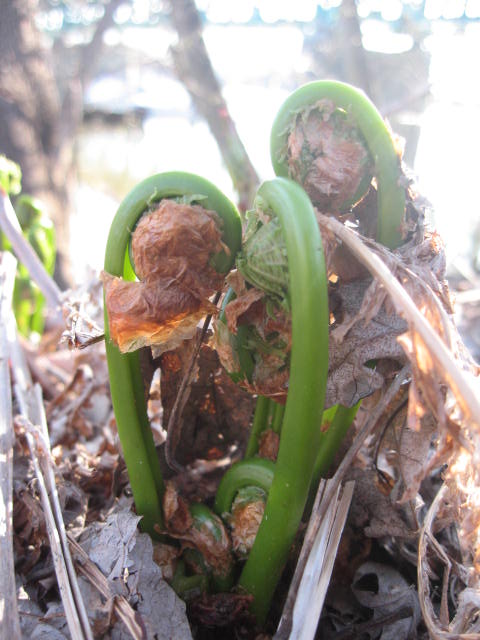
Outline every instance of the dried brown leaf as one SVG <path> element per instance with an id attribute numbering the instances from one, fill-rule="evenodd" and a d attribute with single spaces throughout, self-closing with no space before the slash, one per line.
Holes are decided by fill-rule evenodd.
<path id="1" fill-rule="evenodd" d="M 134 351 L 144 346 L 153 346 L 167 350 L 178 346 L 183 340 L 191 338 L 200 319 L 206 315 L 215 312 L 215 306 L 207 299 L 203 299 L 170 277 L 164 277 L 149 281 L 137 282 L 128 282 L 104 273 L 102 276 L 106 293 L 106 301 L 109 317 L 110 335 L 122 352 Z"/>
<path id="2" fill-rule="evenodd" d="M 227 321 L 227 325 L 230 332 L 236 335 L 238 324 L 247 323 L 257 316 L 258 316 L 258 306 L 261 311 L 262 305 L 257 305 L 257 311 L 251 308 L 256 304 L 260 302 L 264 296 L 264 293 L 258 289 L 254 288 L 250 288 L 226 306 L 225 313 Z"/>
<path id="3" fill-rule="evenodd" d="M 232 550 L 241 557 L 245 558 L 251 549 L 255 540 L 258 530 L 264 514 L 265 504 L 265 500 L 247 501 L 234 501 L 232 507 L 231 516 L 229 519 L 229 524 L 231 528 Z"/>
<path id="4" fill-rule="evenodd" d="M 62 314 L 66 328 L 61 336 L 60 343 L 66 343 L 69 348 L 82 349 L 91 345 L 104 338 L 103 323 L 103 292 L 100 280 L 96 276 L 90 278 L 82 285 L 65 293 L 62 308 Z"/>
<path id="5" fill-rule="evenodd" d="M 185 640 L 192 637 L 185 613 L 185 606 L 163 579 L 160 567 L 154 562 L 152 541 L 148 535 L 139 533 L 137 529 L 139 518 L 133 514 L 130 502 L 126 507 L 120 508 L 109 516 L 104 524 L 94 523 L 85 531 L 80 540 L 81 545 L 89 556 L 108 578 L 111 592 L 123 595 L 136 610 L 139 624 L 144 627 L 146 639 Z M 101 624 L 101 619 L 106 625 L 111 606 L 103 600 L 98 592 L 95 596 L 94 587 L 81 578 L 92 597 L 90 614 L 95 617 L 97 626 Z M 115 622 L 111 637 L 126 638 L 119 622 Z"/>
<path id="6" fill-rule="evenodd" d="M 401 613 L 400 619 L 384 625 L 380 636 L 381 640 L 406 640 L 416 635 L 416 629 L 420 621 L 420 610 L 417 593 L 407 582 L 397 570 L 387 565 L 374 562 L 367 562 L 357 569 L 352 587 L 355 596 L 363 606 L 372 609 L 374 620 L 397 611 Z"/>
<path id="7" fill-rule="evenodd" d="M 163 498 L 163 510 L 166 528 L 177 535 L 181 535 L 185 533 L 192 527 L 193 519 L 190 513 L 187 501 L 181 496 L 175 486 L 172 482 L 166 482 L 165 491 Z"/>
<path id="8" fill-rule="evenodd" d="M 444 578 L 442 608 L 444 615 L 441 621 L 437 620 L 430 594 L 429 582 L 431 577 L 427 568 L 428 539 L 441 557 L 447 556 L 432 536 L 432 522 L 438 515 L 438 502 L 448 504 L 451 512 L 456 514 L 457 528 L 461 551 L 466 564 L 472 567 L 468 580 L 468 587 L 480 585 L 480 515 L 478 507 L 478 489 L 480 485 L 480 440 L 479 367 L 472 359 L 463 345 L 450 316 L 451 306 L 446 285 L 442 280 L 444 260 L 437 236 L 426 236 L 425 240 L 413 249 L 407 246 L 396 254 L 389 253 L 383 248 L 369 242 L 369 246 L 352 232 L 331 219 L 323 218 L 322 223 L 344 241 L 388 290 L 396 310 L 408 320 L 409 332 L 400 340 L 411 363 L 414 386 L 410 397 L 412 405 L 409 411 L 409 424 L 418 428 L 419 419 L 430 412 L 438 427 L 437 448 L 432 462 L 446 465 L 444 473 L 446 484 L 438 494 L 428 512 L 420 539 L 419 556 L 419 582 L 422 598 L 423 614 L 432 638 L 474 637 L 478 629 L 475 620 L 466 620 L 460 634 L 456 634 L 449 623 L 446 601 L 449 578 L 448 571 Z M 430 471 L 431 464 L 425 467 L 425 475 Z M 444 558 L 445 564 L 450 567 L 450 559 Z M 398 280 L 394 277 L 391 268 L 392 263 Z"/>
<path id="9" fill-rule="evenodd" d="M 416 528 L 412 528 L 408 521 L 407 515 L 404 506 L 398 504 L 389 491 L 386 495 L 380 486 L 377 472 L 372 468 L 362 470 L 354 467 L 348 477 L 356 481 L 354 498 L 351 508 L 351 517 L 354 524 L 364 530 L 366 537 L 377 538 L 391 537 L 406 540 L 413 540 L 416 535 Z"/>
<path id="10" fill-rule="evenodd" d="M 404 490 L 398 502 L 402 503 L 410 500 L 414 500 L 420 488 L 421 483 L 430 471 L 432 467 L 432 462 L 434 458 L 434 438 L 437 432 L 437 423 L 430 412 L 421 421 L 421 425 L 419 430 L 413 430 L 408 427 L 402 428 L 399 439 L 399 445 L 397 458 L 402 483 Z"/>
<path id="11" fill-rule="evenodd" d="M 347 283 L 338 287 L 333 294 L 335 299 L 333 309 L 336 321 L 332 328 L 329 349 L 329 369 L 327 385 L 326 408 L 335 404 L 351 406 L 363 398 L 382 388 L 385 381 L 382 371 L 381 360 L 396 362 L 398 366 L 405 362 L 405 357 L 397 341 L 398 336 L 406 330 L 406 324 L 400 317 L 387 312 L 382 304 L 384 297 L 383 290 L 376 300 L 378 288 L 368 280 Z M 376 361 L 376 368 L 367 365 Z"/>

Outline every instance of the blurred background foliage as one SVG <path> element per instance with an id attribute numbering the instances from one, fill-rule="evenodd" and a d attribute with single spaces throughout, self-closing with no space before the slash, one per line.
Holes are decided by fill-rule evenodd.
<path id="1" fill-rule="evenodd" d="M 480 98 L 475 66 L 480 50 L 480 0 L 196 0 L 0 0 L 0 151 L 22 166 L 24 191 L 43 199 L 55 224 L 58 239 L 57 280 L 64 285 L 83 280 L 89 267 L 100 270 L 108 228 L 120 200 L 136 182 L 155 172 L 176 169 L 196 172 L 213 181 L 244 208 L 257 181 L 273 176 L 269 158 L 269 132 L 274 115 L 287 94 L 305 81 L 327 77 L 345 80 L 363 88 L 405 141 L 405 161 L 418 175 L 420 188 L 433 205 L 432 220 L 446 240 L 450 268 L 473 270 L 478 263 L 476 157 L 480 136 L 477 124 Z"/>

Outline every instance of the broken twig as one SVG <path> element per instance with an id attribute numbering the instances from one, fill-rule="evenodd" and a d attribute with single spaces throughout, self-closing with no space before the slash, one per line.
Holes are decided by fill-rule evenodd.
<path id="1" fill-rule="evenodd" d="M 62 301 L 62 292 L 55 282 L 48 273 L 30 244 L 25 239 L 22 234 L 20 226 L 11 202 L 7 194 L 0 188 L 0 227 L 9 240 L 18 259 L 28 269 L 30 276 L 42 292 L 48 303 L 53 309 L 60 308 Z"/>

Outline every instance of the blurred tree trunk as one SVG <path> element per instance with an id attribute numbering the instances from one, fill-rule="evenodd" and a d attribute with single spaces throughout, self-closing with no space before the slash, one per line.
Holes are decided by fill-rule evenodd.
<path id="1" fill-rule="evenodd" d="M 61 102 L 48 53 L 43 44 L 40 35 L 34 24 L 35 3 L 30 0 L 0 0 L 0 101 L 0 151 L 21 166 L 23 191 L 38 197 L 44 201 L 56 228 L 59 247 L 59 255 L 56 276 L 61 287 L 69 284 L 71 279 L 68 255 L 69 237 L 68 225 L 70 168 L 62 148 L 64 144 L 64 125 Z"/>
<path id="2" fill-rule="evenodd" d="M 79 64 L 78 75 L 81 81 L 84 86 L 94 77 L 98 62 L 103 46 L 103 37 L 105 32 L 113 23 L 114 16 L 115 12 L 120 5 L 128 3 L 125 0 L 110 0 L 104 4 L 104 12 L 102 17 L 98 22 L 90 42 L 82 47 L 80 63 Z"/>
<path id="3" fill-rule="evenodd" d="M 114 11 L 123 0 L 111 0 L 105 6 L 104 15 L 97 25 L 92 38 L 82 49 L 75 72 L 71 73 L 65 86 L 60 86 L 55 76 L 52 56 L 62 54 L 61 50 L 54 52 L 47 47 L 34 21 L 37 4 L 36 0 L 0 0 L 0 152 L 19 164 L 22 170 L 22 190 L 44 201 L 55 225 L 58 245 L 58 254 L 55 277 L 60 287 L 65 288 L 73 284 L 73 276 L 71 272 L 69 218 L 71 210 L 71 195 L 74 167 L 74 137 L 82 121 L 83 109 L 83 87 L 93 74 L 103 41 L 103 33 L 112 23 Z"/>
<path id="4" fill-rule="evenodd" d="M 178 43 L 172 50 L 177 75 L 186 87 L 199 114 L 205 118 L 221 152 L 224 161 L 238 195 L 239 208 L 243 211 L 251 206 L 259 180 L 258 176 L 249 158 L 231 117 L 209 58 L 202 35 L 202 26 L 194 0 L 168 0 L 172 22 L 178 34 Z"/>
<path id="5" fill-rule="evenodd" d="M 343 77 L 346 81 L 364 90 L 367 95 L 373 99 L 371 91 L 371 86 L 365 52 L 362 45 L 362 37 L 358 15 L 357 11 L 356 0 L 343 0 L 340 9 L 340 24 L 341 36 L 339 39 L 339 43 L 342 54 Z"/>

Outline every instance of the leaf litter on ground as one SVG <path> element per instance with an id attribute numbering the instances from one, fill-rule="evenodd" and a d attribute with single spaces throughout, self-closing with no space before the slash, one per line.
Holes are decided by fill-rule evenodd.
<path id="1" fill-rule="evenodd" d="M 331 276 L 342 274 L 330 297 L 334 304 L 329 389 L 331 403 L 365 398 L 354 427 L 342 450 L 349 465 L 336 462 L 335 481 L 356 478 L 355 496 L 343 540 L 351 545 L 340 546 L 318 637 L 357 637 L 353 633 L 382 637 L 478 638 L 479 582 L 479 454 L 478 367 L 463 345 L 453 322 L 453 309 L 444 275 L 444 255 L 439 237 L 426 233 L 392 254 L 347 226 L 318 213 L 319 222 L 326 244 Z M 37 348 L 23 344 L 32 373 L 43 389 L 51 439 L 51 457 L 67 529 L 105 576 L 109 588 L 103 595 L 82 576 L 80 580 L 97 637 L 126 637 L 127 629 L 113 614 L 112 600 L 122 597 L 133 614 L 131 620 L 150 632 L 174 633 L 168 625 L 173 618 L 186 639 L 191 634 L 183 607 L 162 577 L 172 571 L 155 563 L 157 549 L 137 531 L 108 391 L 108 377 L 102 343 L 102 316 L 98 282 L 95 277 L 80 293 L 72 293 L 66 303 L 69 326 L 63 344 L 57 347 L 63 329 L 55 323 Z M 187 468 L 175 478 L 186 498 L 212 496 L 217 482 L 210 474 L 216 463 L 244 445 L 252 405 L 248 396 L 234 396 L 210 345 L 203 344 L 182 421 L 182 436 L 175 453 Z M 65 616 L 59 598 L 37 485 L 24 439 L 24 426 L 17 421 L 14 469 L 14 538 L 22 628 L 33 637 L 65 637 Z M 161 369 L 161 388 L 151 395 L 149 407 L 160 426 L 155 435 L 159 445 L 164 437 L 165 417 L 175 403 L 189 342 L 149 363 Z M 386 610 L 354 588 L 364 567 L 373 572 L 380 588 L 386 575 L 405 595 L 396 608 Z M 408 361 L 408 384 L 400 385 L 386 402 L 389 385 Z M 345 275 L 353 254 L 363 268 L 354 270 L 362 279 L 349 279 Z M 192 423 L 203 413 L 204 435 L 192 430 Z M 89 345 L 89 349 L 72 353 L 65 348 L 67 342 L 72 346 Z M 172 613 L 159 620 L 155 615 L 165 607 Z M 422 611 L 421 622 L 414 602 L 417 597 Z M 375 370 L 364 365 L 370 360 L 378 361 Z M 229 437 L 218 439 L 218 425 Z"/>

